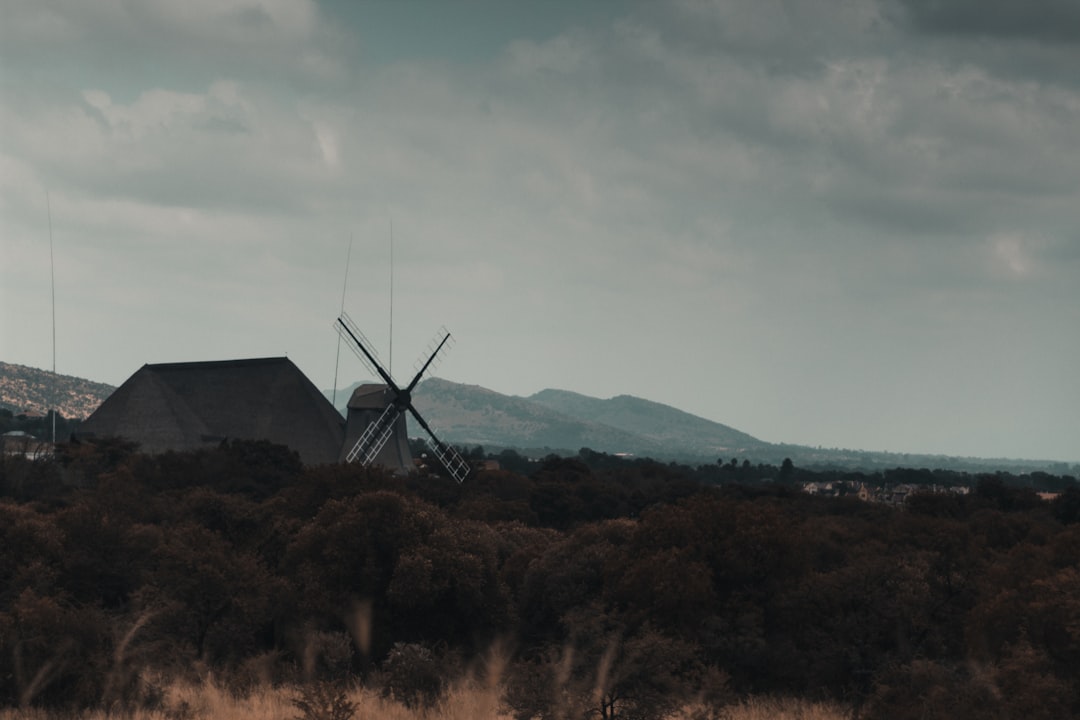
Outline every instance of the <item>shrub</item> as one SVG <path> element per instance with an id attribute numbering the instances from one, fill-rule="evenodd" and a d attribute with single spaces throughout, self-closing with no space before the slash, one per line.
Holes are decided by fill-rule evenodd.
<path id="1" fill-rule="evenodd" d="M 383 693 L 394 698 L 411 708 L 422 706 L 427 707 L 433 705 L 445 687 L 444 673 L 438 658 L 430 649 L 422 645 L 411 643 L 395 643 L 382 666 L 384 676 Z"/>
<path id="2" fill-rule="evenodd" d="M 989 720 L 1001 720 L 1005 718 L 999 693 L 987 674 L 963 669 L 932 661 L 918 660 L 909 664 L 892 668 L 880 676 L 862 716 L 868 720 L 951 720 L 968 717 Z"/>
<path id="3" fill-rule="evenodd" d="M 356 704 L 349 700 L 344 689 L 327 682 L 318 682 L 305 685 L 299 688 L 299 697 L 293 699 L 292 703 L 301 713 L 296 720 L 350 720 L 355 716 L 357 709 Z"/>

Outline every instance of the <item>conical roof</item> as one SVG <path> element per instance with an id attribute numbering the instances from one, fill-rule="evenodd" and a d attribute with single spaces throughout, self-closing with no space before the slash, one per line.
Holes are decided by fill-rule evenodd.
<path id="1" fill-rule="evenodd" d="M 304 464 L 337 463 L 343 441 L 344 421 L 328 400 L 287 357 L 145 365 L 111 394 L 93 414 L 82 423 L 76 437 L 117 436 L 138 442 L 144 452 L 182 451 L 215 445 L 226 439 L 265 440 L 287 446 L 298 452 Z"/>

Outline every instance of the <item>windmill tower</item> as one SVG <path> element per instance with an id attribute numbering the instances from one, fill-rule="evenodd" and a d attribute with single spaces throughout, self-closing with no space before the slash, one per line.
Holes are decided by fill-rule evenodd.
<path id="1" fill-rule="evenodd" d="M 364 385 L 355 390 L 349 402 L 342 458 L 348 462 L 359 462 L 364 466 L 375 464 L 406 472 L 413 466 L 408 444 L 405 413 L 409 412 L 428 435 L 427 442 L 433 453 L 451 476 L 460 484 L 469 473 L 469 465 L 454 448 L 440 441 L 413 405 L 411 394 L 424 374 L 436 364 L 436 359 L 452 339 L 450 333 L 442 327 L 416 364 L 417 373 L 406 387 L 400 387 L 380 362 L 371 344 L 348 315 L 343 312 L 335 323 L 335 329 L 371 373 L 381 378 L 385 384 Z"/>

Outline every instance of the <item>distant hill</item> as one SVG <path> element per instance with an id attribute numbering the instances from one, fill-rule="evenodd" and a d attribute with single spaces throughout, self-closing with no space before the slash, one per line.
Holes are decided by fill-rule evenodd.
<path id="1" fill-rule="evenodd" d="M 0 362 L 0 406 L 17 414 L 29 412 L 43 414 L 55 409 L 66 419 L 83 419 L 93 412 L 114 390 L 113 386 L 76 377 L 59 374 L 22 365 Z"/>
<path id="2" fill-rule="evenodd" d="M 599 414 L 571 406 L 560 408 L 553 395 L 564 391 L 548 390 L 528 398 L 503 394 L 475 385 L 460 384 L 439 378 L 429 378 L 418 385 L 413 394 L 414 404 L 442 440 L 459 445 L 481 445 L 488 449 L 509 448 L 577 452 L 582 446 L 609 453 L 648 454 L 667 457 L 671 455 L 670 438 L 637 432 L 634 426 L 644 426 L 648 421 L 634 414 L 648 411 L 643 407 L 608 414 L 617 419 L 621 414 L 623 422 L 608 422 L 589 416 Z M 336 405 L 344 413 L 348 399 L 355 388 L 364 383 L 355 383 L 337 392 Z M 409 436 L 421 436 L 425 434 L 409 417 Z M 577 395 L 583 404 L 611 402 Z M 333 392 L 324 390 L 325 397 L 332 398 Z M 638 400 L 648 406 L 665 407 Z M 547 401 L 537 401 L 543 395 Z"/>
<path id="3" fill-rule="evenodd" d="M 527 399 L 556 411 L 583 421 L 617 428 L 649 440 L 663 447 L 678 447 L 680 453 L 698 456 L 715 456 L 761 448 L 769 444 L 728 426 L 705 419 L 664 404 L 628 395 L 621 395 L 605 400 L 567 391 L 547 389 L 532 395 Z"/>
<path id="4" fill-rule="evenodd" d="M 335 408 L 345 417 L 346 411 L 348 401 L 355 389 L 363 385 L 375 382 L 373 381 L 367 381 L 355 382 L 345 388 L 338 388 L 336 393 L 332 390 L 322 390 L 323 395 L 334 404 Z"/>
<path id="5" fill-rule="evenodd" d="M 421 383 L 414 392 L 414 404 L 442 439 L 460 444 L 490 447 L 541 448 L 577 450 L 584 447 L 606 452 L 622 452 L 636 454 L 657 454 L 666 452 L 664 443 L 628 430 L 558 410 L 528 398 L 504 395 L 478 386 L 460 384 L 437 378 L 431 378 Z"/>
<path id="6" fill-rule="evenodd" d="M 600 452 L 627 454 L 694 463 L 741 458 L 778 465 L 788 457 L 798 466 L 812 468 L 858 468 L 866 470 L 901 467 L 924 467 L 976 471 L 995 469 L 1029 472 L 1035 470 L 1068 471 L 1068 465 L 1034 460 L 964 458 L 950 456 L 866 451 L 770 443 L 723 424 L 714 422 L 657 402 L 626 395 L 605 400 L 569 391 L 548 389 L 527 397 L 505 395 L 476 385 L 461 384 L 438 378 L 431 378 L 419 384 L 413 394 L 415 405 L 444 441 L 461 446 L 481 445 L 488 451 L 511 448 L 533 454 L 540 452 L 575 452 L 584 447 Z M 358 383 L 337 392 L 337 406 L 343 410 Z M 422 430 L 409 420 L 409 436 L 423 436 Z"/>
<path id="7" fill-rule="evenodd" d="M 547 389 L 528 397 L 506 395 L 475 385 L 460 384 L 439 378 L 429 378 L 418 385 L 413 394 L 415 405 L 442 440 L 459 445 L 481 445 L 487 449 L 512 448 L 523 450 L 576 451 L 585 447 L 601 452 L 618 453 L 667 459 L 699 459 L 714 461 L 721 455 L 763 451 L 771 445 L 730 427 L 701 418 L 663 404 L 627 395 L 604 400 L 568 391 Z M 351 393 L 361 382 L 337 391 L 336 404 L 343 412 Z M 409 432 L 413 437 L 424 434 L 410 419 Z M 323 390 L 330 399 L 333 392 Z"/>

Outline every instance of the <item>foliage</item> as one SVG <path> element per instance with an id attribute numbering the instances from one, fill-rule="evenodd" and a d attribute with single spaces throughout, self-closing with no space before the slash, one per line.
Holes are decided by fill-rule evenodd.
<path id="1" fill-rule="evenodd" d="M 210 672 L 235 692 L 272 683 L 306 683 L 310 713 L 344 713 L 354 696 L 320 682 L 358 682 L 410 706 L 437 712 L 496 643 L 508 648 L 501 677 L 485 698 L 523 717 L 602 717 L 714 716 L 737 698 L 760 694 L 854 701 L 867 717 L 943 717 L 977 711 L 985 717 L 1064 717 L 1080 714 L 1080 536 L 1074 479 L 1038 477 L 1065 490 L 1048 503 L 1014 477 L 897 470 L 879 474 L 875 481 L 913 483 L 927 489 L 946 479 L 967 484 L 968 494 L 915 493 L 901 508 L 811 495 L 777 479 L 782 468 L 729 461 L 696 468 L 591 453 L 527 463 L 528 472 L 482 469 L 465 485 L 348 466 L 301 468 L 289 452 L 261 443 L 230 443 L 214 450 L 146 456 L 130 445 L 110 441 L 68 446 L 58 459 L 3 458 L 0 479 L 0 705 L 124 712 L 168 703 L 160 677 L 196 681 Z M 834 478 L 792 466 L 788 480 Z"/>
<path id="2" fill-rule="evenodd" d="M 357 704 L 349 699 L 344 689 L 325 682 L 319 682 L 302 685 L 299 689 L 297 697 L 293 699 L 292 703 L 301 713 L 296 720 L 350 720 L 355 716 L 357 709 Z"/>
<path id="3" fill-rule="evenodd" d="M 383 664 L 383 690 L 385 695 L 392 697 L 409 707 L 431 707 L 442 692 L 446 681 L 444 665 L 428 647 L 414 643 L 396 643 L 388 654 Z"/>

